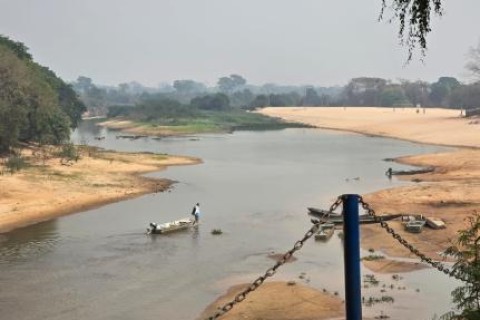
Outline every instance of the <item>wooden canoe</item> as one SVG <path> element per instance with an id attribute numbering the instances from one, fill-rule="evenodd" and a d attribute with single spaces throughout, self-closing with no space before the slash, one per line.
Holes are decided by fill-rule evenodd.
<path id="1" fill-rule="evenodd" d="M 156 223 L 150 223 L 148 228 L 147 229 L 147 233 L 150 234 L 163 234 L 181 230 L 184 230 L 189 228 L 195 224 L 193 219 L 188 218 L 184 218 L 184 219 L 175 220 L 175 221 L 158 224 Z"/>

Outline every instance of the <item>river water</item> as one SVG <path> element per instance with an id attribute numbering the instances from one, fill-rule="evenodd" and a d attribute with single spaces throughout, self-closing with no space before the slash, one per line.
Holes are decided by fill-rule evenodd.
<path id="1" fill-rule="evenodd" d="M 99 128 L 91 122 L 85 122 L 73 135 L 73 141 L 121 151 L 143 151 L 200 157 L 204 162 L 198 165 L 173 167 L 148 175 L 177 181 L 169 191 L 147 195 L 64 217 L 0 235 L 0 319 L 63 319 L 195 319 L 205 307 L 232 285 L 253 280 L 275 263 L 267 255 L 287 251 L 312 226 L 306 210 L 308 206 L 328 208 L 338 195 L 349 193 L 363 194 L 404 184 L 394 179 L 388 180 L 384 174 L 388 167 L 405 168 L 382 160 L 403 155 L 436 152 L 442 148 L 382 138 L 315 129 L 289 129 L 278 131 L 243 131 L 230 134 L 205 135 L 157 139 L 143 138 L 135 140 L 117 139 L 117 132 Z M 377 275 L 381 286 L 366 288 L 362 292 L 365 297 L 393 296 L 396 302 L 364 308 L 364 315 L 374 316 L 383 312 L 393 319 L 431 319 L 435 313 L 440 314 L 450 309 L 450 293 L 459 283 L 431 269 L 402 274 L 403 280 L 393 281 L 390 275 Z M 308 242 L 295 256 L 299 259 L 282 267 L 272 280 L 296 280 L 343 296 L 343 254 L 341 241 L 335 235 L 328 243 Z M 200 202 L 202 211 L 201 224 L 191 230 L 167 235 L 147 236 L 144 231 L 150 221 L 165 222 L 188 216 L 195 202 Z M 215 236 L 210 231 L 219 227 L 224 234 Z M 97 141 L 94 136 L 104 136 L 105 140 Z M 384 283 L 387 293 L 380 292 Z M 305 279 L 298 278 L 301 273 L 305 273 Z"/>

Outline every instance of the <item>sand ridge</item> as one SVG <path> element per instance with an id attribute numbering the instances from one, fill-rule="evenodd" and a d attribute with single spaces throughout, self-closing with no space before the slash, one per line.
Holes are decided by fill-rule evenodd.
<path id="1" fill-rule="evenodd" d="M 169 155 L 160 155 L 145 153 L 124 153 L 107 151 L 94 148 L 85 149 L 79 160 L 66 163 L 56 156 L 39 157 L 33 155 L 35 150 L 31 148 L 22 149 L 22 154 L 29 162 L 30 166 L 13 174 L 8 173 L 5 166 L 0 166 L 0 183 L 2 187 L 0 191 L 0 232 L 4 232 L 71 213 L 82 211 L 105 204 L 115 202 L 148 193 L 166 190 L 174 182 L 164 179 L 153 179 L 142 176 L 143 173 L 163 170 L 169 166 L 201 163 L 201 159 Z"/>

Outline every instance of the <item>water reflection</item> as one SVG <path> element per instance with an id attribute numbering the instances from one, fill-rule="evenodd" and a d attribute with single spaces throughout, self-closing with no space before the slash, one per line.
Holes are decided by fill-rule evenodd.
<path id="1" fill-rule="evenodd" d="M 18 229 L 13 232 L 2 234 L 0 238 L 0 263 L 6 263 L 26 261 L 32 260 L 44 255 L 53 250 L 55 246 L 60 240 L 60 236 L 57 231 L 57 219 L 45 222 L 39 223 L 33 226 Z"/>
<path id="2" fill-rule="evenodd" d="M 103 127 L 96 125 L 101 121 L 105 119 L 100 120 L 92 120 L 82 121 L 78 128 L 76 129 L 74 134 L 78 135 L 79 138 L 78 143 L 81 144 L 88 144 L 92 143 L 95 139 L 95 137 L 103 137 L 107 130 Z"/>

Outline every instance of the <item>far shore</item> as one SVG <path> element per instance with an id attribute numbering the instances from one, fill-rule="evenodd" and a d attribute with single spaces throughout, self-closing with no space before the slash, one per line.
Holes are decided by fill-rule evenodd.
<path id="1" fill-rule="evenodd" d="M 22 156 L 27 157 L 30 166 L 12 174 L 8 173 L 5 167 L 0 166 L 3 173 L 0 177 L 0 184 L 5 187 L 0 189 L 0 232 L 5 232 L 72 213 L 83 211 L 106 204 L 150 193 L 163 191 L 169 188 L 173 182 L 166 179 L 154 179 L 145 177 L 141 174 L 156 171 L 163 170 L 169 166 L 201 163 L 201 159 L 169 155 L 159 155 L 147 153 L 126 153 L 107 151 L 91 147 L 83 147 L 79 160 L 61 163 L 60 158 L 34 147 L 22 150 Z"/>

